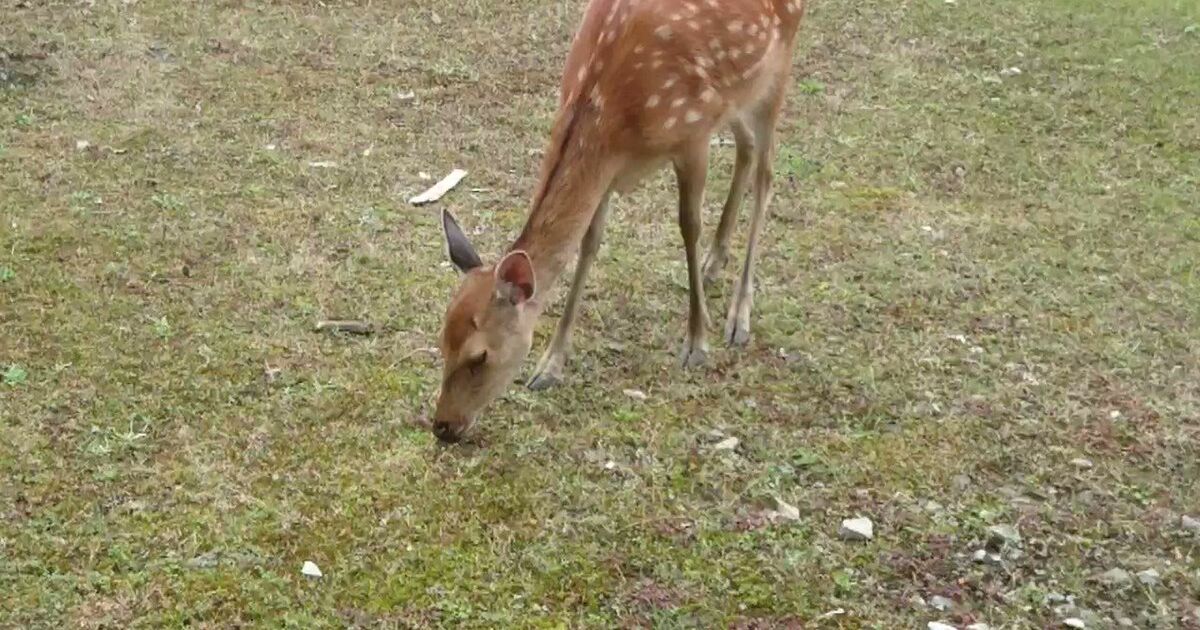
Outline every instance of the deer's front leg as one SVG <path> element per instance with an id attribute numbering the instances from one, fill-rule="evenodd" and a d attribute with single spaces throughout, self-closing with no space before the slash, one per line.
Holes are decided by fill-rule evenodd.
<path id="1" fill-rule="evenodd" d="M 571 348 L 571 341 L 575 320 L 578 313 L 586 278 L 600 245 L 609 204 L 607 195 L 594 215 L 582 242 L 574 276 L 563 313 L 555 332 L 533 375 L 528 382 L 528 388 L 537 391 L 548 389 L 561 383 Z"/>
<path id="2" fill-rule="evenodd" d="M 694 143 L 675 159 L 675 164 L 679 193 L 679 221 L 686 254 L 689 282 L 689 316 L 686 340 L 680 357 L 683 367 L 694 367 L 702 365 L 706 361 L 708 349 L 707 336 L 708 317 L 704 291 L 703 274 L 699 257 L 699 239 L 701 228 L 701 210 L 708 163 L 708 139 L 706 135 L 701 140 Z"/>

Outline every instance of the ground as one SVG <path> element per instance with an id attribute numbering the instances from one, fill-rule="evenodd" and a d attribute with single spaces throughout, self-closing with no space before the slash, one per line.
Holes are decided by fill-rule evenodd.
<path id="1" fill-rule="evenodd" d="M 685 373 L 674 363 L 686 316 L 686 274 L 667 176 L 618 201 L 588 292 L 566 385 L 541 395 L 514 386 L 465 445 L 442 447 L 420 423 L 437 388 L 436 330 L 457 278 L 445 262 L 436 213 L 451 207 L 491 259 L 521 228 L 556 99 L 555 84 L 582 1 L 359 2 L 110 0 L 47 2 L 5 0 L 0 30 L 0 482 L 0 627 L 175 626 L 924 628 L 929 621 L 1008 628 L 1052 627 L 1073 616 L 1093 627 L 1200 628 L 1200 535 L 1182 521 L 1200 510 L 1200 5 L 1189 0 L 813 1 L 802 35 L 777 161 L 778 191 L 761 261 L 750 348 L 723 349 L 715 317 L 709 366 Z M 457 166 L 471 174 L 440 206 L 413 208 L 405 200 Z M 717 148 L 704 234 L 710 237 L 731 169 L 732 147 Z M 373 336 L 314 333 L 319 318 L 369 319 Z M 875 522 L 873 541 L 841 541 L 838 524 L 859 515 Z M 708 296 L 712 313 L 725 313 L 734 266 Z M 537 354 L 559 313 L 554 307 L 538 331 Z M 988 533 L 993 526 L 1015 527 L 1019 542 Z M 322 579 L 300 574 L 306 559 L 322 568 Z"/>

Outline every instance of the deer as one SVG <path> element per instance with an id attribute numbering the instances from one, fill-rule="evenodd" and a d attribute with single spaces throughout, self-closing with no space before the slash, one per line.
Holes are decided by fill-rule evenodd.
<path id="1" fill-rule="evenodd" d="M 558 325 L 527 386 L 538 391 L 562 383 L 586 279 L 600 246 L 612 196 L 630 192 L 643 178 L 668 166 L 673 167 L 678 191 L 678 220 L 686 258 L 689 292 L 686 334 L 679 360 L 684 369 L 703 366 L 709 353 L 705 284 L 717 280 L 726 263 L 739 209 L 753 179 L 753 205 L 746 251 L 727 314 L 723 341 L 736 348 L 749 344 L 755 263 L 771 198 L 775 133 L 789 83 L 795 39 L 805 9 L 804 0 L 590 0 L 571 43 L 561 81 L 557 111 L 524 227 L 496 264 L 485 265 L 452 213 L 443 210 L 441 217 L 447 255 L 462 279 L 445 312 L 439 343 L 443 367 L 432 431 L 442 442 L 457 442 L 475 423 L 480 413 L 511 386 L 531 350 L 535 325 L 548 304 L 543 300 L 575 257 L 574 275 Z M 731 183 L 712 243 L 701 263 L 699 247 L 701 214 L 712 136 L 724 128 L 731 131 L 737 148 Z"/>

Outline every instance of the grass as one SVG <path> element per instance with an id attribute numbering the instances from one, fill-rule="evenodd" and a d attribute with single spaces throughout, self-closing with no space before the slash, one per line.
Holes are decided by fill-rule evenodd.
<path id="1" fill-rule="evenodd" d="M 582 2 L 101 2 L 16 4 L 0 24 L 0 582 L 0 627 L 296 626 L 301 627 L 923 627 L 932 620 L 1006 628 L 1048 627 L 1074 615 L 1099 628 L 1124 618 L 1140 628 L 1200 627 L 1200 538 L 1179 525 L 1200 503 L 1200 201 L 1200 5 L 1182 0 L 813 3 L 779 147 L 777 197 L 762 259 L 751 349 L 714 351 L 709 368 L 684 374 L 673 363 L 686 312 L 685 272 L 667 177 L 619 201 L 588 293 L 568 385 L 542 396 L 515 387 L 466 446 L 442 448 L 415 422 L 436 390 L 435 334 L 456 278 L 444 263 L 435 209 L 408 207 L 405 198 L 458 165 L 472 174 L 445 202 L 493 254 L 520 229 L 552 111 L 558 72 Z M 994 524 L 1017 525 L 1023 540 L 996 564 L 973 562 Z M 366 317 L 379 331 L 367 338 L 314 334 L 318 318 Z M 1159 570 L 1159 584 L 1109 587 L 1094 577 L 1112 568 Z M 717 150 L 707 218 L 710 233 L 733 159 L 729 147 Z M 839 521 L 859 514 L 874 519 L 877 538 L 862 545 L 837 539 Z M 777 498 L 799 508 L 797 522 L 771 520 Z M 713 313 L 724 313 L 729 282 L 710 295 Z M 300 575 L 305 559 L 322 567 L 320 581 Z M 948 612 L 922 604 L 937 595 L 954 600 Z M 741 439 L 732 452 L 711 449 L 725 435 Z"/>

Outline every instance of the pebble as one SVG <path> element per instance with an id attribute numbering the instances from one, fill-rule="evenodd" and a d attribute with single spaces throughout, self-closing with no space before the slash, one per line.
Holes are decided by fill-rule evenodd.
<path id="1" fill-rule="evenodd" d="M 1119 587 L 1128 585 L 1132 582 L 1132 578 L 1128 572 L 1119 568 L 1113 568 L 1096 577 L 1098 581 L 1108 586 Z"/>
<path id="2" fill-rule="evenodd" d="M 645 401 L 648 397 L 646 393 L 640 390 L 636 389 L 626 389 L 622 391 L 626 396 L 635 400 L 641 401 Z"/>
<path id="3" fill-rule="evenodd" d="M 301 571 L 302 574 L 310 577 L 319 578 L 323 576 L 323 574 L 319 567 L 313 561 L 304 561 Z"/>
<path id="4" fill-rule="evenodd" d="M 796 521 L 800 520 L 800 513 L 797 507 L 786 502 L 781 499 L 776 498 L 777 509 L 775 513 L 785 520 Z"/>
<path id="5" fill-rule="evenodd" d="M 929 605 L 936 610 L 943 612 L 950 610 L 954 607 L 954 602 L 950 599 L 940 595 L 934 596 L 929 600 Z"/>
<path id="6" fill-rule="evenodd" d="M 990 526 L 987 531 L 989 536 L 988 547 L 997 550 L 1007 545 L 1018 545 L 1021 541 L 1021 537 L 1019 531 L 1015 526 L 1004 524 Z"/>
<path id="7" fill-rule="evenodd" d="M 940 621 L 935 621 L 927 623 L 927 630 L 958 630 L 955 626 L 950 625 Z"/>
<path id="8" fill-rule="evenodd" d="M 1144 585 L 1151 586 L 1157 585 L 1160 581 L 1161 577 L 1158 571 L 1154 569 L 1148 569 L 1143 571 L 1138 572 L 1137 575 L 1138 580 Z"/>
<path id="9" fill-rule="evenodd" d="M 986 624 L 982 623 L 975 623 L 966 627 L 966 630 L 991 630 L 990 626 Z"/>
<path id="10" fill-rule="evenodd" d="M 872 540 L 873 536 L 873 523 L 869 518 L 862 517 L 851 519 L 846 519 L 842 521 L 838 534 L 843 540 L 860 541 Z"/>
<path id="11" fill-rule="evenodd" d="M 741 441 L 736 437 L 729 437 L 713 445 L 713 449 L 719 451 L 731 451 L 737 448 Z"/>
<path id="12" fill-rule="evenodd" d="M 1081 629 L 1086 629 L 1086 624 L 1082 619 L 1076 618 L 1068 618 L 1063 620 L 1063 625 L 1067 627 Z"/>
<path id="13" fill-rule="evenodd" d="M 1184 530 L 1195 532 L 1200 532 L 1200 520 L 1197 519 L 1188 515 L 1184 515 L 1181 519 L 1181 525 Z"/>
<path id="14" fill-rule="evenodd" d="M 1122 617 L 1117 619 L 1117 624 L 1121 627 L 1134 627 L 1134 621 L 1130 618 L 1126 617 Z"/>
<path id="15" fill-rule="evenodd" d="M 1070 463 L 1077 468 L 1084 469 L 1090 469 L 1094 467 L 1093 461 L 1085 458 L 1076 458 L 1072 459 Z"/>

